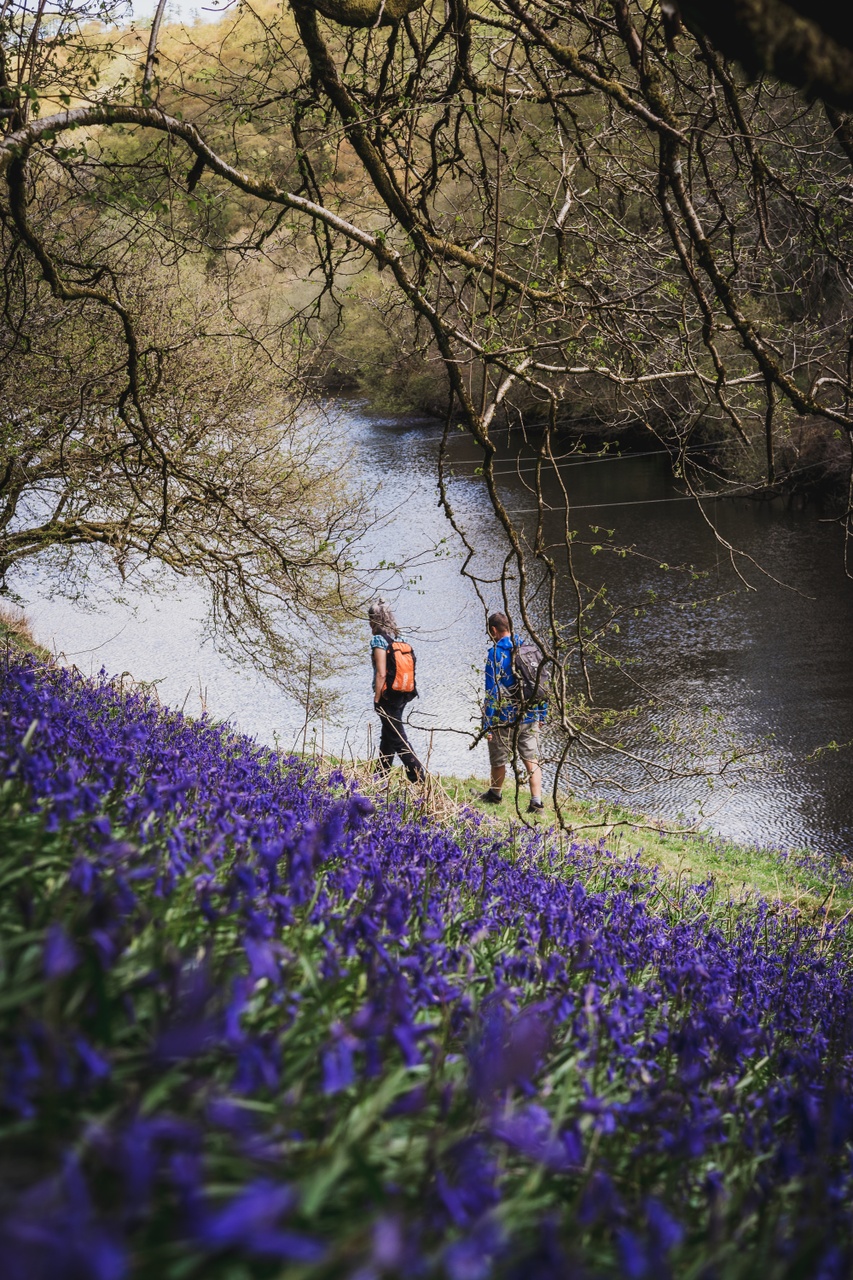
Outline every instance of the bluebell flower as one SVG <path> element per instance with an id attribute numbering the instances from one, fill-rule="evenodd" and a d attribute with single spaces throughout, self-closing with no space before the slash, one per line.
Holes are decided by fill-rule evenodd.
<path id="1" fill-rule="evenodd" d="M 322 1053 L 323 1093 L 333 1094 L 350 1087 L 355 1081 L 355 1072 L 352 1047 L 347 1037 L 342 1037 L 333 1040 Z"/>
<path id="2" fill-rule="evenodd" d="M 683 1227 L 657 1198 L 649 1197 L 644 1202 L 651 1254 L 661 1261 L 683 1241 L 685 1233 Z"/>
<path id="3" fill-rule="evenodd" d="M 239 1249 L 251 1254 L 298 1262 L 314 1262 L 320 1259 L 325 1251 L 320 1242 L 299 1232 L 291 1231 L 278 1225 L 280 1219 L 292 1210 L 297 1200 L 291 1187 L 266 1181 L 258 1181 L 248 1186 L 221 1210 L 207 1210 L 195 1226 L 194 1234 L 199 1243 L 214 1251 Z"/>
<path id="4" fill-rule="evenodd" d="M 535 1104 L 530 1104 L 513 1113 L 501 1116 L 493 1122 L 492 1131 L 496 1137 L 532 1160 L 539 1162 L 555 1172 L 563 1172 L 573 1169 L 580 1169 L 583 1159 L 582 1141 L 576 1127 L 554 1134 L 551 1116 L 545 1108 Z"/>
<path id="5" fill-rule="evenodd" d="M 452 1243 L 445 1249 L 443 1259 L 444 1270 L 449 1280 L 485 1280 L 493 1274 L 495 1259 L 504 1245 L 504 1237 L 497 1224 L 487 1215 L 463 1238 Z"/>
<path id="6" fill-rule="evenodd" d="M 256 979 L 266 978 L 275 983 L 281 982 L 281 974 L 277 957 L 278 947 L 273 943 L 265 939 L 247 936 L 243 940 L 243 945 L 249 960 L 251 976 Z"/>
<path id="7" fill-rule="evenodd" d="M 441 1202 L 452 1220 L 458 1226 L 465 1226 L 479 1219 L 485 1211 L 497 1203 L 499 1196 L 497 1185 L 497 1165 L 483 1138 L 472 1137 L 456 1145 L 448 1154 L 447 1171 L 440 1171 L 436 1177 L 436 1189 Z"/>
<path id="8" fill-rule="evenodd" d="M 346 822 L 350 829 L 358 831 L 363 825 L 366 819 L 376 812 L 373 802 L 364 796 L 354 792 L 347 803 L 346 812 Z M 335 785 L 330 777 L 330 786 Z"/>
<path id="9" fill-rule="evenodd" d="M 60 978 L 72 973 L 80 962 L 80 953 L 69 937 L 63 926 L 57 921 L 49 926 L 45 938 L 43 952 L 43 964 L 46 977 L 50 979 Z"/>
<path id="10" fill-rule="evenodd" d="M 649 1260 L 642 1242 L 636 1233 L 624 1227 L 618 1229 L 616 1233 L 616 1240 L 620 1265 L 620 1276 L 627 1280 L 642 1280 L 651 1274 Z"/>

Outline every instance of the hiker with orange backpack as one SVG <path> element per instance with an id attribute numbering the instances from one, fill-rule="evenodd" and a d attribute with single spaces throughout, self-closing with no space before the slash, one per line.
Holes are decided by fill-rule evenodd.
<path id="1" fill-rule="evenodd" d="M 368 620 L 373 634 L 370 645 L 373 667 L 373 685 L 374 705 L 381 722 L 378 762 L 379 771 L 385 775 L 391 770 L 395 753 L 399 755 L 410 782 L 422 782 L 425 776 L 424 767 L 412 749 L 406 734 L 402 718 L 405 707 L 417 694 L 415 675 L 415 655 L 412 647 L 400 633 L 396 619 L 388 603 L 381 596 L 368 608 Z"/>

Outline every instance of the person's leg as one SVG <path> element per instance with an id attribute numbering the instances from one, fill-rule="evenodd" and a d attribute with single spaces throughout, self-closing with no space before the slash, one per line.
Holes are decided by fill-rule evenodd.
<path id="1" fill-rule="evenodd" d="M 542 794 L 542 774 L 539 760 L 538 725 L 524 727 L 520 732 L 518 739 L 519 752 L 527 772 L 531 798 L 531 807 L 537 808 L 543 805 Z"/>
<path id="2" fill-rule="evenodd" d="M 542 775 L 540 766 L 537 760 L 530 760 L 524 759 L 523 762 L 527 771 L 531 795 L 531 801 L 535 804 L 542 804 Z"/>
<path id="3" fill-rule="evenodd" d="M 386 751 L 390 756 L 388 768 L 395 752 L 399 755 L 409 780 L 413 782 L 423 781 L 425 774 L 424 767 L 414 752 L 407 737 L 402 718 L 405 704 L 383 700 L 380 704 L 380 710 L 383 717 L 383 740 L 387 729 Z M 382 755 L 382 744 L 380 744 L 380 760 Z"/>
<path id="4" fill-rule="evenodd" d="M 396 748 L 396 735 L 394 731 L 394 727 L 382 702 L 377 707 L 381 727 L 378 754 L 378 771 L 386 775 L 391 769 Z"/>
<path id="5" fill-rule="evenodd" d="M 490 788 L 479 797 L 487 803 L 498 803 L 501 798 L 501 794 L 506 772 L 506 765 L 508 757 L 508 731 L 511 732 L 513 726 L 494 726 L 488 739 L 488 746 L 490 765 Z"/>

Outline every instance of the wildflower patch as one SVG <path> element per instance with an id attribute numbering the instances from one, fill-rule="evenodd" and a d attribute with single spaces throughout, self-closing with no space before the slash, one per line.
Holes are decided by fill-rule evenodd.
<path id="1" fill-rule="evenodd" d="M 0 1147 L 0 1252 L 11 1280 L 142 1277 L 518 1276 L 615 1275 L 848 1275 L 851 1257 L 851 1014 L 846 931 L 812 928 L 789 912 L 714 905 L 702 887 L 668 902 L 650 873 L 579 845 L 560 856 L 538 832 L 514 860 L 484 823 L 443 826 L 394 804 L 376 807 L 343 778 L 276 755 L 222 727 L 162 710 L 143 697 L 23 658 L 7 662 L 0 691 Z"/>

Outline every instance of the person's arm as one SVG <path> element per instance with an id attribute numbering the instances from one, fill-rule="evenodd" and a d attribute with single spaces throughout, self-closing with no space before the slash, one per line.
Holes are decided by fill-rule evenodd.
<path id="1" fill-rule="evenodd" d="M 491 647 L 487 656 L 485 667 L 485 695 L 483 719 L 483 729 L 490 729 L 495 714 L 498 695 L 498 690 L 495 667 L 496 663 L 496 655 L 495 648 Z"/>
<path id="2" fill-rule="evenodd" d="M 374 700 L 375 706 L 379 701 L 385 686 L 387 670 L 387 661 L 386 650 L 378 646 L 372 649 L 374 668 Z"/>

